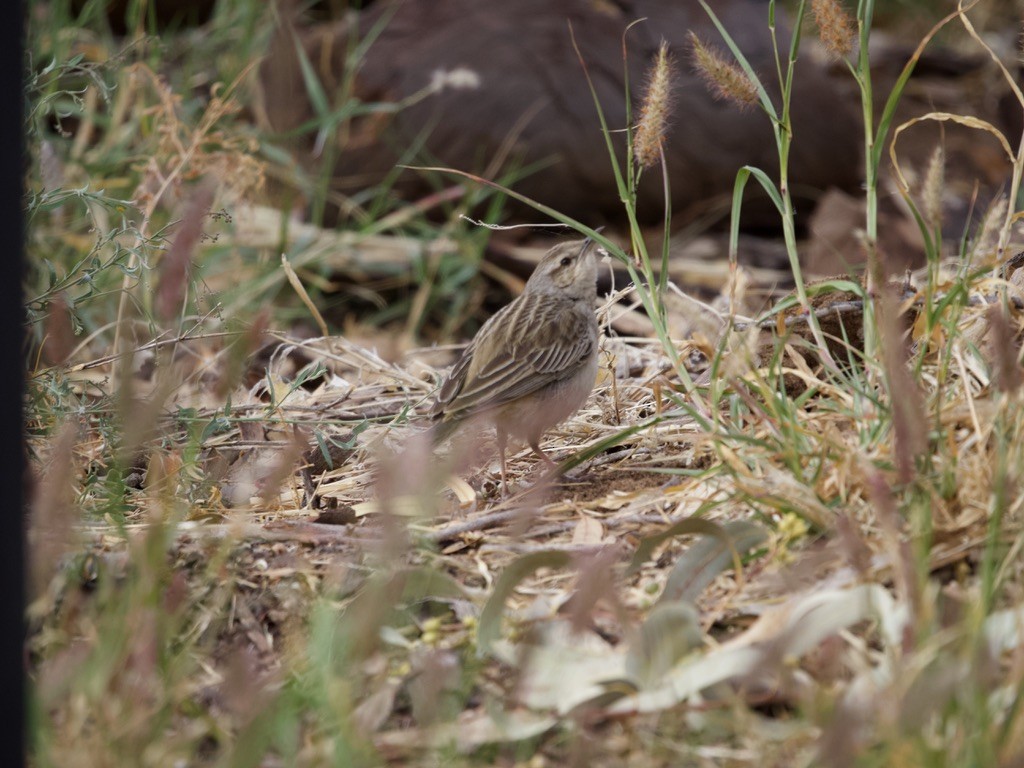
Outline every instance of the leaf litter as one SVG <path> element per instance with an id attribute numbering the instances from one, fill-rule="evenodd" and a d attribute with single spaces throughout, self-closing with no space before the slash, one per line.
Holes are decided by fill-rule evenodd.
<path id="1" fill-rule="evenodd" d="M 949 446 L 932 457 L 933 471 L 949 475 L 950 494 L 933 500 L 928 595 L 914 594 L 905 571 L 913 521 L 886 516 L 879 494 L 897 488 L 891 441 L 866 439 L 846 394 L 822 379 L 799 317 L 790 314 L 781 346 L 775 320 L 762 324 L 754 354 L 738 357 L 729 381 L 750 407 L 748 453 L 673 413 L 664 393 L 676 391 L 655 344 L 645 339 L 604 337 L 602 374 L 587 406 L 545 438 L 545 449 L 562 462 L 623 432 L 622 427 L 661 416 L 651 427 L 624 435 L 559 479 L 542 477 L 527 449 L 509 456 L 513 494 L 503 499 L 486 438 L 474 461 L 432 454 L 415 439 L 443 364 L 436 350 L 413 350 L 394 361 L 344 337 L 298 339 L 268 332 L 269 360 L 256 385 L 233 391 L 228 409 L 208 406 L 202 371 L 224 364 L 218 338 L 181 342 L 208 362 L 182 377 L 160 422 L 162 449 L 140 464 L 145 478 L 138 490 L 126 489 L 124 520 L 93 519 L 64 544 L 65 561 L 79 551 L 79 570 L 60 569 L 34 605 L 36 653 L 46 653 L 58 627 L 67 626 L 68 589 L 127 580 L 125 553 L 156 544 L 169 552 L 165 566 L 192 596 L 187 632 L 202 658 L 189 688 L 212 710 L 230 707 L 229 666 L 241 648 L 267 682 L 303 668 L 316 646 L 308 628 L 326 603 L 362 670 L 351 713 L 380 753 L 393 759 L 431 745 L 470 753 L 484 745 L 535 739 L 553 730 L 679 710 L 696 713 L 775 700 L 794 708 L 823 695 L 865 727 L 849 737 L 866 744 L 886 727 L 873 708 L 876 699 L 897 707 L 899 690 L 949 698 L 974 667 L 966 660 L 946 667 L 940 682 L 928 682 L 928 656 L 950 640 L 940 632 L 914 649 L 915 624 L 934 621 L 939 588 L 948 611 L 969 613 L 974 573 L 991 538 L 988 506 L 997 433 L 1007 432 L 1004 460 L 1021 467 L 1019 387 L 1007 392 L 991 379 L 991 333 L 1020 346 L 1019 260 L 1011 260 L 1004 275 L 973 282 L 959 307 L 958 336 L 936 324 L 951 354 L 931 353 L 921 361 L 921 381 L 946 382 L 923 395 Z M 1003 561 L 1009 603 L 981 623 L 988 664 L 1019 657 L 1023 583 L 1018 559 Z M 773 359 L 800 379 L 791 396 L 800 406 L 799 437 L 818 454 L 783 456 L 765 377 Z M 814 298 L 838 351 L 859 334 L 857 296 L 824 290 Z M 180 497 L 189 481 L 179 459 L 187 437 L 189 420 L 208 425 L 190 470 L 193 504 L 182 518 Z M 1020 489 L 1011 487 L 1000 539 L 1019 551 L 1022 539 Z M 80 396 L 97 397 L 116 380 L 110 363 L 93 368 Z M 75 465 L 92 474 L 106 449 L 79 438 Z M 903 316 L 913 318 L 920 284 L 903 282 Z M 1007 695 L 1019 681 L 1019 665 L 1009 678 L 991 682 L 992 696 Z M 1009 293 L 1000 327 L 988 317 L 998 290 Z M 34 532 L 61 502 L 41 497 Z M 813 756 L 813 725 L 792 743 Z M 905 323 L 913 344 L 927 331 L 919 317 Z M 67 446 L 36 441 L 38 454 L 65 455 Z M 158 371 L 135 387 L 157 386 Z M 844 726 L 826 722 L 825 736 Z M 752 755 L 733 764 L 759 764 Z"/>

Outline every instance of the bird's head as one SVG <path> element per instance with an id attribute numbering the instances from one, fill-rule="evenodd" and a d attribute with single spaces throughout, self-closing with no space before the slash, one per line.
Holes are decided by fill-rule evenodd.
<path id="1" fill-rule="evenodd" d="M 560 243 L 547 252 L 542 258 L 529 279 L 525 288 L 526 292 L 564 294 L 575 298 L 584 299 L 596 297 L 597 264 L 597 249 L 591 239 Z"/>

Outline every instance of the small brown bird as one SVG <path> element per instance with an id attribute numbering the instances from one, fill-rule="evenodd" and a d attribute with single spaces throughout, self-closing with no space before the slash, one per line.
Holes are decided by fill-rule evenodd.
<path id="1" fill-rule="evenodd" d="M 429 415 L 440 422 L 433 427 L 431 437 L 435 444 L 449 437 L 469 420 L 484 419 L 494 423 L 500 452 L 502 487 L 507 490 L 505 453 L 508 437 L 524 440 L 540 458 L 553 467 L 554 463 L 538 445 L 544 432 L 571 416 L 584 404 L 595 383 L 598 364 L 598 325 L 594 309 L 596 294 L 597 262 L 590 239 L 559 244 L 546 253 L 527 282 L 523 293 L 488 320 L 482 327 L 443 381 Z"/>

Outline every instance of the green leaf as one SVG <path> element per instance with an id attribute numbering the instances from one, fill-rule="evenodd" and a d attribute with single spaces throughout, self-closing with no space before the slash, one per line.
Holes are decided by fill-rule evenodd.
<path id="1" fill-rule="evenodd" d="M 716 535 L 720 530 L 719 526 L 701 517 L 709 509 L 718 505 L 714 502 L 709 502 L 701 506 L 693 515 L 678 522 L 658 533 L 642 539 L 634 554 L 627 572 L 631 574 L 636 572 L 651 556 L 654 550 L 665 541 L 676 536 L 697 534 Z"/>
<path id="2" fill-rule="evenodd" d="M 318 361 L 305 367 L 298 372 L 290 388 L 293 391 L 307 382 L 318 378 L 326 374 L 327 369 L 323 362 Z"/>
<path id="3" fill-rule="evenodd" d="M 694 601 L 713 579 L 731 564 L 740 567 L 740 556 L 767 539 L 767 533 L 761 525 L 747 521 L 731 521 L 719 526 L 708 521 L 702 521 L 711 526 L 710 535 L 696 541 L 677 561 L 669 575 L 659 602 Z"/>
<path id="4" fill-rule="evenodd" d="M 43 260 L 46 267 L 48 284 L 47 285 L 47 290 L 52 290 L 58 281 L 56 269 L 52 261 L 44 258 Z"/>
<path id="5" fill-rule="evenodd" d="M 200 442 L 204 442 L 214 435 L 227 431 L 232 427 L 231 422 L 227 419 L 219 416 L 210 420 L 204 428 L 200 438 Z"/>
<path id="6" fill-rule="evenodd" d="M 648 421 L 621 430 L 578 452 L 560 464 L 558 468 L 558 473 L 565 473 L 619 444 L 632 435 L 647 429 L 662 420 L 662 417 L 656 417 Z"/>
<path id="7" fill-rule="evenodd" d="M 453 599 L 464 600 L 468 597 L 466 590 L 455 578 L 443 571 L 427 567 L 405 569 L 400 574 L 404 582 L 402 594 L 402 603 L 418 603 L 430 599 L 449 600 Z"/>
<path id="8" fill-rule="evenodd" d="M 330 470 L 334 469 L 333 463 L 327 443 L 327 442 L 321 430 L 318 429 L 314 431 L 314 439 L 316 440 L 318 448 L 325 463 L 325 466 Z"/>
<path id="9" fill-rule="evenodd" d="M 299 38 L 295 36 L 294 43 L 306 92 L 317 115 L 322 117 L 330 113 L 330 104 L 327 96 Z"/>
<path id="10" fill-rule="evenodd" d="M 744 166 L 743 170 L 747 170 L 761 185 L 767 193 L 781 214 L 784 213 L 784 203 L 777 187 L 770 177 L 761 169 L 751 166 Z"/>
<path id="11" fill-rule="evenodd" d="M 822 281 L 814 284 L 807 287 L 807 292 L 809 296 L 814 296 L 822 293 L 833 292 L 850 292 L 862 298 L 867 298 L 865 289 L 860 283 L 846 279 L 836 278 Z"/>
<path id="12" fill-rule="evenodd" d="M 729 258 L 734 264 L 737 258 L 739 231 L 744 190 L 752 174 L 766 191 L 780 214 L 785 214 L 783 201 L 774 183 L 763 171 L 751 166 L 745 166 L 738 170 L 735 180 L 732 199 L 730 223 Z"/>
<path id="13" fill-rule="evenodd" d="M 626 656 L 624 647 L 615 647 L 590 630 L 576 632 L 565 618 L 539 623 L 531 634 L 531 640 L 517 684 L 517 702 L 533 710 L 553 710 L 562 716 L 579 709 L 606 706 L 615 699 L 637 692 L 636 684 L 628 678 L 625 667 Z M 499 641 L 495 646 L 494 655 L 510 664 L 517 664 L 522 656 L 509 648 L 507 643 Z"/>
<path id="14" fill-rule="evenodd" d="M 906 607 L 896 602 L 884 587 L 873 583 L 844 590 L 816 590 L 799 596 L 765 612 L 752 627 L 741 635 L 706 653 L 694 656 L 666 672 L 657 686 L 624 697 L 608 708 L 611 714 L 665 711 L 718 684 L 746 679 L 753 675 L 768 679 L 789 658 L 799 658 L 829 637 L 868 618 L 877 618 L 884 642 L 891 647 L 898 646 L 910 616 Z"/>
<path id="15" fill-rule="evenodd" d="M 659 602 L 650 612 L 630 646 L 625 661 L 626 674 L 642 689 L 656 685 L 678 661 L 703 644 L 703 638 L 697 611 L 693 605 L 687 602 Z"/>
<path id="16" fill-rule="evenodd" d="M 563 551 L 547 550 L 532 553 L 520 558 L 504 569 L 496 583 L 494 589 L 481 614 L 478 627 L 477 637 L 478 655 L 482 656 L 489 653 L 494 642 L 500 637 L 501 621 L 506 600 L 520 582 L 537 570 L 544 567 L 555 568 L 563 568 L 571 562 L 571 554 Z"/>

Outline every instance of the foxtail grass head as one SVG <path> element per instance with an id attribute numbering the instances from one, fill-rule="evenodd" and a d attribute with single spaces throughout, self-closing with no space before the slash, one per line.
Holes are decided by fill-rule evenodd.
<path id="1" fill-rule="evenodd" d="M 705 44 L 698 36 L 691 32 L 690 37 L 693 62 L 698 73 L 703 78 L 715 97 L 719 99 L 730 101 L 744 109 L 757 102 L 758 96 L 755 84 L 745 71 L 737 64 L 726 59 L 722 54 Z"/>
<path id="2" fill-rule="evenodd" d="M 943 147 L 940 143 L 935 149 L 929 161 L 921 190 L 923 206 L 923 215 L 926 222 L 932 227 L 937 229 L 941 227 L 943 215 L 942 198 L 944 186 L 944 168 L 945 156 Z"/>
<path id="3" fill-rule="evenodd" d="M 645 168 L 655 166 L 659 160 L 672 108 L 673 64 L 666 41 L 662 41 L 655 59 L 647 74 L 647 86 L 634 139 L 634 157 L 638 165 Z"/>
<path id="4" fill-rule="evenodd" d="M 812 0 L 811 5 L 812 13 L 819 31 L 819 37 L 829 54 L 836 58 L 844 58 L 852 52 L 856 38 L 856 32 L 854 23 L 847 11 L 838 0 Z"/>

